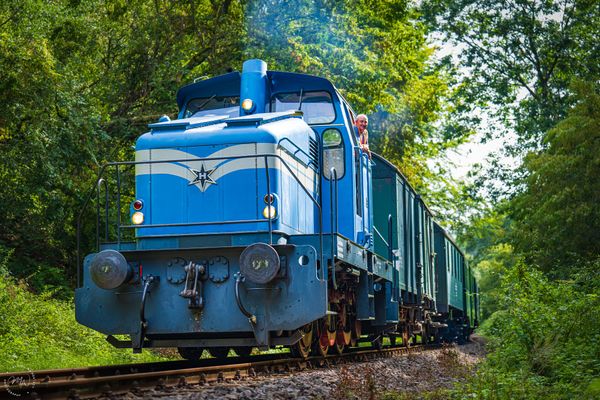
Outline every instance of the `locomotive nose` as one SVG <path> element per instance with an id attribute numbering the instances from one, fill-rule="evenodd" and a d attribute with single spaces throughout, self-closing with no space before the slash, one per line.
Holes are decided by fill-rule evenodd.
<path id="1" fill-rule="evenodd" d="M 93 281 L 98 287 L 105 289 L 114 289 L 120 286 L 130 280 L 133 274 L 133 269 L 127 262 L 123 255 L 117 251 L 113 250 L 104 250 L 95 255 L 90 267 L 90 274 Z"/>

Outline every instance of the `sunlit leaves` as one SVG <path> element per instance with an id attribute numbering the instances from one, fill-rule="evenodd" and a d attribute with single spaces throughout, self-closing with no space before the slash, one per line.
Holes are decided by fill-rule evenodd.
<path id="1" fill-rule="evenodd" d="M 513 216 L 516 220 L 515 229 L 515 242 L 519 251 L 526 255 L 529 260 L 558 276 L 563 276 L 579 262 L 592 259 L 600 253 L 600 210 L 597 203 L 600 198 L 600 97 L 592 84 L 579 84 L 576 88 L 578 95 L 578 104 L 569 112 L 569 116 L 548 133 L 546 141 L 547 150 L 537 153 L 530 153 L 525 160 L 525 166 L 529 172 L 525 191 L 512 202 Z"/>
<path id="2" fill-rule="evenodd" d="M 219 74 L 240 61 L 244 29 L 242 4 L 237 1 L 192 1 L 188 2 L 99 0 L 81 1 L 64 0 L 58 1 L 23 0 L 0 2 L 0 98 L 3 106 L 0 115 L 0 184 L 3 188 L 0 194 L 0 247 L 16 249 L 11 260 L 11 270 L 20 276 L 27 276 L 38 288 L 50 285 L 64 285 L 75 273 L 75 217 L 100 165 L 108 160 L 130 159 L 133 140 L 147 129 L 146 125 L 166 113 L 175 114 L 177 108 L 174 99 L 177 88 L 199 76 Z"/>

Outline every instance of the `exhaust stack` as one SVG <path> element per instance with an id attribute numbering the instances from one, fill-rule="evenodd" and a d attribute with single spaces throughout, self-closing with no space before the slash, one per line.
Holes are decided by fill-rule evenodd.
<path id="1" fill-rule="evenodd" d="M 248 115 L 258 113 L 264 113 L 267 100 L 267 65 L 264 61 L 256 59 L 244 61 L 242 71 L 240 93 L 240 115 Z"/>

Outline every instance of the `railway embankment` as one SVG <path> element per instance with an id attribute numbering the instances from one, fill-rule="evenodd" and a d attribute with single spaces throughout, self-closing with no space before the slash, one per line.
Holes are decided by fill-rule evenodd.
<path id="1" fill-rule="evenodd" d="M 386 399 L 445 398 L 445 394 L 458 383 L 463 381 L 472 374 L 477 365 L 486 356 L 482 342 L 473 342 L 462 346 L 451 346 L 433 350 L 355 363 L 335 365 L 325 368 L 309 369 L 304 371 L 273 373 L 252 378 L 222 382 L 201 386 L 195 385 L 184 388 L 171 388 L 166 392 L 157 391 L 155 394 L 163 399 L 189 400 L 194 399 L 225 399 L 230 400 L 263 399 L 285 400 L 290 399 L 306 400 L 311 399 Z M 135 398 L 128 394 L 124 398 Z"/>

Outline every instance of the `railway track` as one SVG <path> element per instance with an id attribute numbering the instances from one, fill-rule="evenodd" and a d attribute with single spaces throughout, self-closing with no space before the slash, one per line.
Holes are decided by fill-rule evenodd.
<path id="1" fill-rule="evenodd" d="M 130 392 L 136 394 L 143 394 L 145 390 L 158 390 L 179 386 L 196 385 L 240 379 L 273 373 L 297 371 L 320 367 L 327 367 L 340 363 L 366 361 L 377 358 L 400 355 L 423 351 L 439 347 L 435 345 L 408 347 L 387 347 L 380 350 L 367 348 L 358 348 L 341 355 L 329 355 L 325 357 L 290 358 L 288 353 L 259 355 L 247 357 L 231 357 L 224 359 L 202 359 L 198 361 L 175 361 L 69 369 L 30 371 L 0 374 L 0 399 L 83 399 L 104 396 L 111 398 Z"/>

